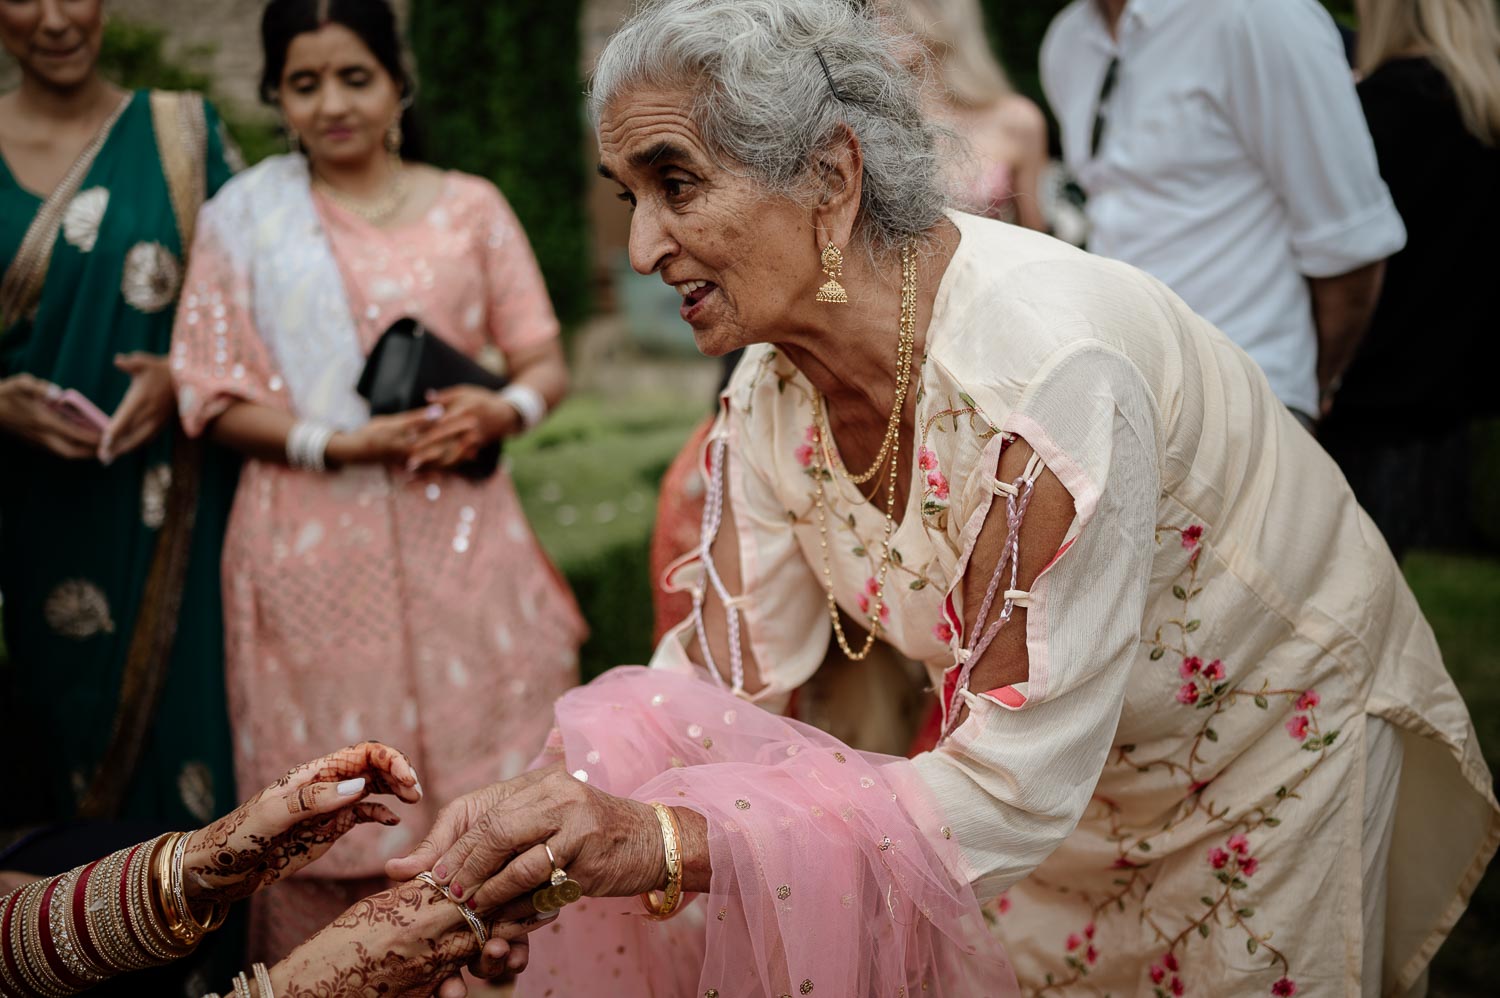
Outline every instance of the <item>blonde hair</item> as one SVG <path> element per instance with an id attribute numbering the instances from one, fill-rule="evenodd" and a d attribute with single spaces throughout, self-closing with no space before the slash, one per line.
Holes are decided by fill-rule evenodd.
<path id="1" fill-rule="evenodd" d="M 881 0 L 877 5 L 881 14 L 895 19 L 902 30 L 922 43 L 933 62 L 938 78 L 948 93 L 961 103 L 973 107 L 981 107 L 994 103 L 1011 93 L 1012 89 L 1004 71 L 989 46 L 982 12 L 977 0 Z"/>
<path id="2" fill-rule="evenodd" d="M 1496 16 L 1495 0 L 1366 0 L 1359 32 L 1357 60 L 1360 74 L 1367 75 L 1391 58 L 1407 52 L 1421 51 L 1439 68 L 1453 88 L 1465 127 L 1484 144 L 1493 146 L 1500 142 L 1500 20 Z"/>

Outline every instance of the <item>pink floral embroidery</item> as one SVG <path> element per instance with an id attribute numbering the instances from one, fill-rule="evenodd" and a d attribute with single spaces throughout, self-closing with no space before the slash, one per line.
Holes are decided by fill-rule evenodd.
<path id="1" fill-rule="evenodd" d="M 813 445 L 805 443 L 796 448 L 795 453 L 796 459 L 803 468 L 810 467 L 814 452 Z"/>
<path id="2" fill-rule="evenodd" d="M 1309 721 L 1307 717 L 1299 714 L 1294 716 L 1284 724 L 1289 735 L 1294 739 L 1300 741 L 1306 737 L 1309 729 Z"/>
<path id="3" fill-rule="evenodd" d="M 1280 998 L 1289 998 L 1297 994 L 1297 985 L 1289 978 L 1284 976 L 1276 981 L 1272 986 L 1271 990 L 1271 994 Z"/>
<path id="4" fill-rule="evenodd" d="M 862 613 L 868 615 L 872 604 L 872 600 L 870 596 L 862 592 L 857 599 L 858 605 Z M 890 614 L 890 607 L 883 602 L 880 606 L 880 611 L 879 615 L 882 622 L 888 622 Z"/>
<path id="5" fill-rule="evenodd" d="M 947 621 L 941 621 L 933 628 L 933 632 L 936 638 L 946 644 L 951 642 L 953 637 L 953 630 Z"/>
<path id="6" fill-rule="evenodd" d="M 1216 658 L 1204 668 L 1203 674 L 1206 679 L 1212 682 L 1217 682 L 1223 679 L 1225 675 L 1225 671 L 1222 662 Z"/>
<path id="7" fill-rule="evenodd" d="M 1242 833 L 1236 833 L 1229 838 L 1226 843 L 1233 852 L 1242 856 L 1247 854 L 1249 850 L 1249 844 L 1247 836 Z"/>
<path id="8" fill-rule="evenodd" d="M 1200 673 L 1203 667 L 1203 662 L 1201 657 L 1195 656 L 1184 657 L 1180 670 L 1180 674 L 1183 679 L 1191 679 Z"/>
<path id="9" fill-rule="evenodd" d="M 1009 911 L 1011 907 L 1011 902 L 1006 894 L 1001 894 L 997 901 L 997 906 L 1000 913 L 1003 914 Z"/>
<path id="10" fill-rule="evenodd" d="M 930 491 L 938 500 L 947 501 L 950 494 L 950 488 L 947 479 L 938 470 L 932 470 L 927 473 L 926 480 Z"/>
<path id="11" fill-rule="evenodd" d="M 1066 943 L 1066 949 L 1070 951 L 1076 950 L 1083 942 L 1082 937 L 1076 933 L 1071 933 L 1067 936 Z"/>
<path id="12" fill-rule="evenodd" d="M 1194 524 L 1182 530 L 1181 535 L 1181 542 L 1184 549 L 1191 550 L 1195 549 L 1199 543 L 1203 534 L 1204 528 L 1200 525 Z"/>
<path id="13" fill-rule="evenodd" d="M 1226 866 L 1230 858 L 1230 854 L 1222 848 L 1215 847 L 1209 851 L 1209 862 L 1214 869 L 1221 869 Z"/>
<path id="14" fill-rule="evenodd" d="M 1157 964 L 1153 964 L 1150 969 L 1150 976 L 1153 983 L 1159 985 L 1165 980 L 1166 972 L 1162 966 Z"/>
<path id="15" fill-rule="evenodd" d="M 924 471 L 928 471 L 935 470 L 938 466 L 938 461 L 936 453 L 928 448 L 924 446 L 919 448 L 918 463 L 919 468 Z"/>
<path id="16" fill-rule="evenodd" d="M 1087 963 L 1091 965 L 1097 963 L 1098 955 L 1096 948 L 1092 945 L 1086 947 L 1085 955 L 1085 959 Z"/>
<path id="17" fill-rule="evenodd" d="M 1173 976 L 1170 982 L 1170 987 L 1171 993 L 1175 996 L 1182 996 L 1185 992 L 1185 986 L 1179 977 Z"/>
<path id="18" fill-rule="evenodd" d="M 1239 868 L 1243 876 L 1247 877 L 1251 877 L 1258 868 L 1258 859 L 1253 857 L 1247 857 L 1240 861 Z"/>
<path id="19" fill-rule="evenodd" d="M 1321 701 L 1319 694 L 1314 689 L 1307 689 L 1299 698 L 1296 703 L 1296 710 L 1309 710 L 1319 705 Z"/>
<path id="20" fill-rule="evenodd" d="M 1163 963 L 1167 970 L 1176 973 L 1180 968 L 1175 953 L 1169 951 L 1164 956 Z"/>
<path id="21" fill-rule="evenodd" d="M 1176 695 L 1176 698 L 1179 703 L 1186 705 L 1191 705 L 1197 702 L 1200 694 L 1197 686 L 1193 683 L 1186 683 L 1181 686 Z"/>
<path id="22" fill-rule="evenodd" d="M 874 576 L 868 577 L 865 584 L 865 594 L 872 597 L 878 595 L 880 591 L 880 583 Z"/>

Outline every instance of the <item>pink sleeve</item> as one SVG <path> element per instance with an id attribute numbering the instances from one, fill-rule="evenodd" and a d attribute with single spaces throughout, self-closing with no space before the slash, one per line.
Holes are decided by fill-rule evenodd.
<path id="1" fill-rule="evenodd" d="M 1013 996 L 1018 989 L 999 943 L 988 933 L 972 890 L 959 874 L 958 841 L 912 764 L 906 759 L 857 752 L 821 731 L 762 710 L 703 680 L 650 669 L 619 668 L 561 698 L 556 705 L 558 737 L 572 775 L 605 792 L 692 809 L 706 817 L 712 869 L 710 890 L 669 923 L 648 921 L 637 899 L 586 899 L 532 938 L 532 963 L 520 993 L 595 993 L 600 981 L 632 981 L 640 994 L 750 995 Z"/>
<path id="2" fill-rule="evenodd" d="M 525 232 L 504 196 L 491 185 L 487 185 L 487 209 L 480 234 L 483 243 L 485 280 L 488 299 L 488 324 L 491 340 L 505 353 L 522 350 L 556 338 L 560 328 L 542 274 Z"/>
<path id="3" fill-rule="evenodd" d="M 182 424 L 190 435 L 197 436 L 234 401 L 247 401 L 282 409 L 291 408 L 283 383 L 267 348 L 255 329 L 251 307 L 253 291 L 249 267 L 236 260 L 220 234 L 227 223 L 220 205 L 210 202 L 202 211 L 172 337 L 172 373 L 177 389 Z"/>

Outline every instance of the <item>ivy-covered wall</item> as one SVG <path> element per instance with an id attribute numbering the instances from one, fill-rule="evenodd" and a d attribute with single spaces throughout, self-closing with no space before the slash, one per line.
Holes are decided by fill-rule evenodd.
<path id="1" fill-rule="evenodd" d="M 584 319 L 589 311 L 589 269 L 579 41 L 580 0 L 423 0 L 411 6 L 410 37 L 419 79 L 418 110 L 431 162 L 476 174 L 494 181 L 513 206 L 532 243 L 560 318 L 566 326 Z"/>

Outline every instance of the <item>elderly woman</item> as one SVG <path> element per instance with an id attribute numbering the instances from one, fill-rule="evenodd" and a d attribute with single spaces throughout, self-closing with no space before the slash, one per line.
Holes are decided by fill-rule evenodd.
<path id="1" fill-rule="evenodd" d="M 663 0 L 633 15 L 600 56 L 592 96 L 603 171 L 632 207 L 632 263 L 682 292 L 682 315 L 707 355 L 748 346 L 703 457 L 711 489 L 701 550 L 674 577 L 694 594 L 694 614 L 665 637 L 649 670 L 619 670 L 559 701 L 550 764 L 451 805 L 422 847 L 387 871 L 403 878 L 427 869 L 476 907 L 513 917 L 589 895 L 531 942 L 539 992 L 621 979 L 620 992 L 683 995 L 991 995 L 1010 989 L 1002 944 L 1026 993 L 1378 994 L 1411 989 L 1457 917 L 1500 837 L 1500 816 L 1466 711 L 1396 564 L 1332 463 L 1278 402 L 1250 359 L 1151 277 L 1020 228 L 947 211 L 916 90 L 870 19 L 839 0 Z M 939 747 L 910 761 L 860 755 L 773 713 L 822 660 L 831 629 L 855 658 L 881 639 L 926 664 L 944 710 Z M 677 891 L 704 894 L 674 923 L 619 916 L 644 905 L 661 917 L 684 905 Z M 869 629 L 846 634 L 840 607 Z"/>

